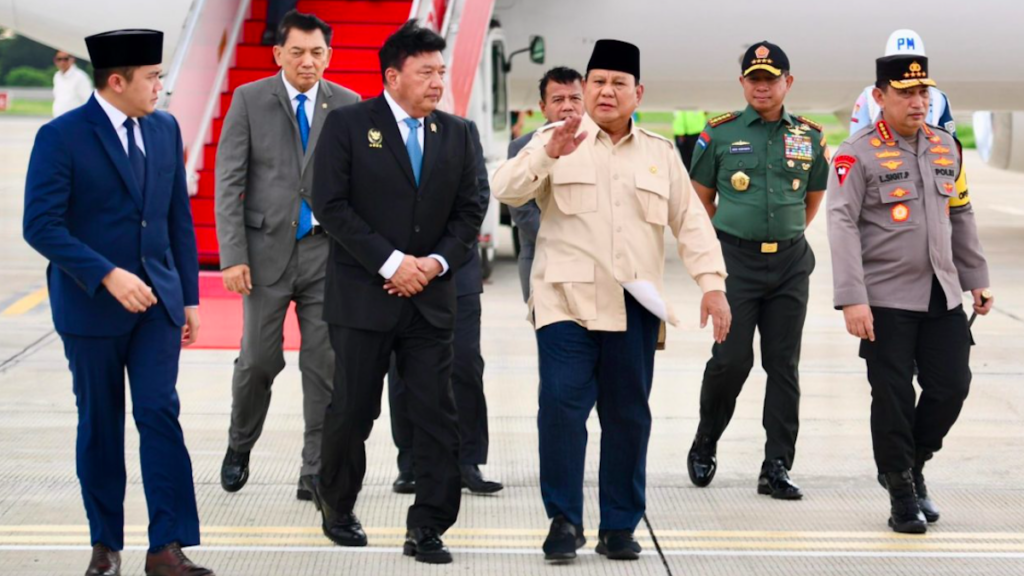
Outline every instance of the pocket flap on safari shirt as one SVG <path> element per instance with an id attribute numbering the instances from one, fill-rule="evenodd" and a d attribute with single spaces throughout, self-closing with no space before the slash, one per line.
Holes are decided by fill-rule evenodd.
<path id="1" fill-rule="evenodd" d="M 596 173 L 593 168 L 588 168 L 584 166 L 569 166 L 567 167 L 556 167 L 552 173 L 552 184 L 556 185 L 567 184 L 596 184 Z"/>
<path id="2" fill-rule="evenodd" d="M 593 283 L 595 276 L 595 267 L 594 263 L 588 260 L 578 260 L 576 261 L 548 262 L 545 272 L 544 281 L 548 283 L 565 283 L 569 282 L 584 283 Z"/>
<path id="3" fill-rule="evenodd" d="M 667 179 L 659 177 L 648 172 L 642 171 L 638 171 L 635 176 L 635 184 L 637 188 L 654 193 L 665 198 L 669 198 L 670 194 L 669 189 L 669 183 Z"/>

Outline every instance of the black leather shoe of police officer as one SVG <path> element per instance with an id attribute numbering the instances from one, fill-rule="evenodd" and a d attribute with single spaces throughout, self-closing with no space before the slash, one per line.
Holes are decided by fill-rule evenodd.
<path id="1" fill-rule="evenodd" d="M 891 502 L 891 514 L 887 524 L 896 532 L 911 534 L 924 534 L 927 530 L 926 520 L 920 509 L 914 487 L 913 476 L 910 470 L 899 472 L 885 473 L 885 479 Z"/>
<path id="2" fill-rule="evenodd" d="M 400 471 L 398 476 L 392 486 L 392 492 L 400 494 L 414 494 L 416 483 L 414 474 L 411 472 L 406 472 Z"/>
<path id="3" fill-rule="evenodd" d="M 923 474 L 923 469 L 926 461 L 930 460 L 933 454 L 926 452 L 918 452 L 912 472 L 914 483 L 915 492 L 917 496 L 919 506 L 928 523 L 934 523 L 938 521 L 940 517 L 940 513 L 934 502 L 929 496 L 928 491 Z"/>
<path id="4" fill-rule="evenodd" d="M 546 561 L 567 561 L 574 560 L 577 556 L 577 550 L 586 544 L 582 525 L 573 525 L 564 515 L 557 515 L 552 520 L 548 535 L 542 547 Z"/>
<path id="5" fill-rule="evenodd" d="M 433 564 L 446 564 L 452 562 L 452 557 L 450 552 L 443 542 L 438 531 L 433 528 L 426 527 L 408 530 L 403 550 L 405 556 L 414 556 L 417 562 Z"/>
<path id="6" fill-rule="evenodd" d="M 690 449 L 687 460 L 687 468 L 691 482 L 698 487 L 707 487 L 713 479 L 717 470 L 716 449 L 716 443 L 707 435 L 703 435 L 698 432 Z"/>
<path id="7" fill-rule="evenodd" d="M 774 459 L 763 463 L 758 483 L 757 493 L 764 495 L 770 495 L 773 499 L 792 500 L 802 499 L 803 495 L 802 490 L 790 480 L 788 472 L 782 459 Z"/>
<path id="8" fill-rule="evenodd" d="M 632 531 L 624 530 L 599 530 L 599 541 L 595 550 L 597 554 L 603 555 L 612 560 L 637 560 L 642 550 L 641 546 L 634 538 Z"/>
<path id="9" fill-rule="evenodd" d="M 367 537 L 358 519 L 353 512 L 349 511 L 344 513 L 335 512 L 323 499 L 318 489 L 314 494 L 315 501 L 322 516 L 322 530 L 326 537 L 339 546 L 354 547 L 363 547 L 367 545 Z"/>
<path id="10" fill-rule="evenodd" d="M 471 492 L 479 494 L 492 494 L 502 490 L 504 486 L 499 482 L 486 480 L 483 476 L 478 465 L 461 465 L 459 466 L 463 487 L 468 488 Z"/>
<path id="11" fill-rule="evenodd" d="M 249 452 L 239 452 L 234 450 L 229 447 L 222 463 L 221 474 L 221 484 L 223 489 L 228 492 L 236 492 L 242 488 L 247 482 L 249 475 Z"/>

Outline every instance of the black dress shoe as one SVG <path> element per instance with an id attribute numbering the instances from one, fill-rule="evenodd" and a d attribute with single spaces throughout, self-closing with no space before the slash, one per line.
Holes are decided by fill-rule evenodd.
<path id="1" fill-rule="evenodd" d="M 624 530 L 615 530 L 603 531 L 599 531 L 599 541 L 595 550 L 597 554 L 603 555 L 612 560 L 637 560 L 642 550 L 641 546 L 634 538 L 632 531 Z"/>
<path id="2" fill-rule="evenodd" d="M 236 492 L 242 488 L 247 482 L 249 475 L 249 452 L 237 452 L 229 447 L 222 463 L 221 474 L 221 484 L 223 489 L 228 492 Z"/>
<path id="3" fill-rule="evenodd" d="M 450 552 L 443 542 L 438 531 L 433 528 L 426 527 L 408 530 L 403 550 L 405 556 L 414 556 L 417 562 L 433 564 L 446 564 L 452 562 L 452 557 Z"/>
<path id="4" fill-rule="evenodd" d="M 471 492 L 479 494 L 492 494 L 502 490 L 504 486 L 499 482 L 484 479 L 478 465 L 459 465 L 462 482 L 462 486 L 468 488 Z"/>
<path id="5" fill-rule="evenodd" d="M 911 534 L 924 534 L 927 530 L 927 522 L 920 508 L 914 487 L 913 476 L 910 470 L 886 473 L 885 478 L 891 504 L 891 511 L 888 524 L 895 532 Z"/>
<path id="6" fill-rule="evenodd" d="M 782 459 L 775 459 L 763 463 L 758 483 L 758 494 L 769 495 L 775 499 L 790 500 L 797 500 L 803 497 L 801 489 L 790 480 L 788 472 Z"/>
<path id="7" fill-rule="evenodd" d="M 687 468 L 691 482 L 698 487 L 707 487 L 713 479 L 717 470 L 716 449 L 716 444 L 709 436 L 698 433 L 690 449 L 687 460 Z"/>
<path id="8" fill-rule="evenodd" d="M 542 547 L 546 561 L 568 561 L 577 558 L 577 550 L 586 544 L 582 525 L 573 525 L 564 515 L 557 515 L 552 521 L 548 535 Z"/>
<path id="9" fill-rule="evenodd" d="M 414 474 L 411 472 L 400 472 L 392 486 L 393 492 L 400 494 L 414 494 L 415 490 L 416 482 Z"/>
<path id="10" fill-rule="evenodd" d="M 296 494 L 296 498 L 301 501 L 313 501 L 319 511 L 319 502 L 314 497 L 314 493 L 317 491 L 319 482 L 319 476 L 314 474 L 302 475 L 299 480 Z"/>
<path id="11" fill-rule="evenodd" d="M 120 570 L 121 560 L 119 552 L 115 552 L 101 543 L 97 543 L 93 547 L 92 555 L 89 566 L 84 576 L 120 576 Z"/>
<path id="12" fill-rule="evenodd" d="M 367 537 L 357 517 L 351 512 L 340 514 L 330 513 L 328 507 L 322 505 L 322 501 L 318 498 L 321 503 L 323 521 L 322 526 L 323 532 L 331 541 L 340 546 L 353 547 L 363 547 L 367 545 Z"/>

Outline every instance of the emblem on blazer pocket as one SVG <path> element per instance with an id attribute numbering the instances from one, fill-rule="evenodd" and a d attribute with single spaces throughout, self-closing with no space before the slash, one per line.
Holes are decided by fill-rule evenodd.
<path id="1" fill-rule="evenodd" d="M 382 135 L 380 131 L 376 129 L 372 128 L 368 132 L 367 136 L 368 138 L 370 148 L 382 148 Z"/>

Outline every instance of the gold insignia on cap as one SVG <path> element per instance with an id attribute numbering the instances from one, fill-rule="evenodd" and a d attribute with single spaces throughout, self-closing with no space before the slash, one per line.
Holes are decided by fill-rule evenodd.
<path id="1" fill-rule="evenodd" d="M 368 132 L 367 136 L 368 138 L 370 148 L 382 148 L 382 135 L 380 131 L 372 127 Z"/>
<path id="2" fill-rule="evenodd" d="M 915 61 L 911 63 L 909 68 L 911 72 L 920 72 L 922 68 L 920 64 L 916 61 Z"/>
<path id="3" fill-rule="evenodd" d="M 750 177 L 740 170 L 731 176 L 731 184 L 736 191 L 743 192 L 749 188 L 750 181 Z"/>
<path id="4" fill-rule="evenodd" d="M 760 59 L 767 58 L 770 52 L 769 48 L 763 45 L 758 47 L 755 51 L 755 56 Z"/>

